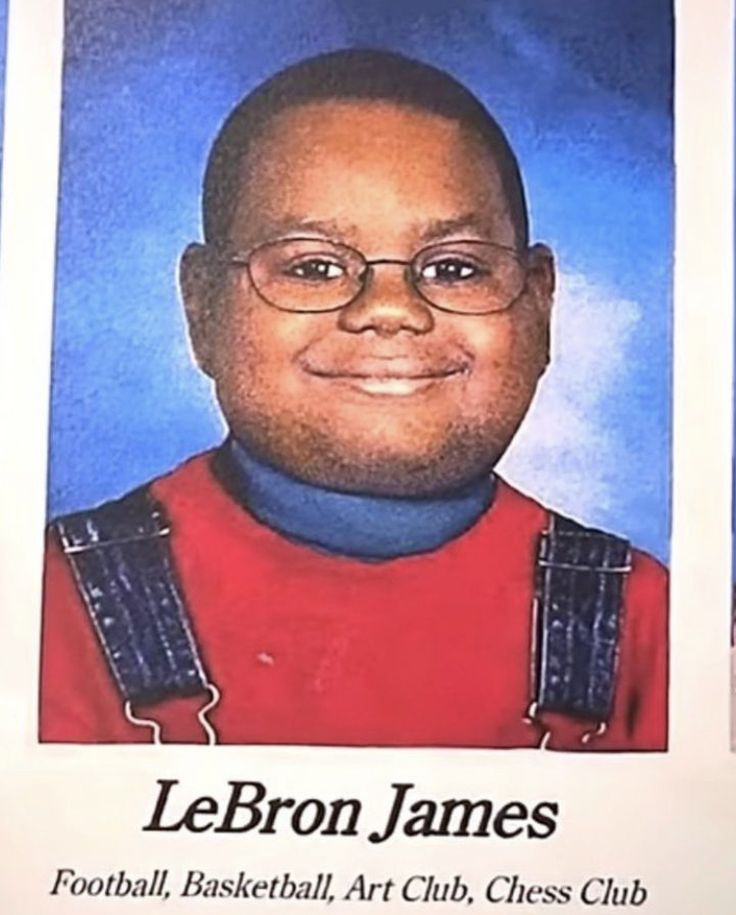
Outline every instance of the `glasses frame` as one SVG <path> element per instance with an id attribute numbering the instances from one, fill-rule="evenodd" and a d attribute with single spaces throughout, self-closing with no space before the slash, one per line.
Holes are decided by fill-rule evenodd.
<path id="1" fill-rule="evenodd" d="M 526 252 L 513 247 L 478 239 L 453 239 L 449 241 L 432 243 L 419 249 L 410 260 L 391 258 L 368 259 L 359 249 L 335 240 L 310 236 L 287 236 L 259 243 L 247 252 L 242 252 L 228 245 L 211 245 L 220 261 L 227 267 L 246 270 L 251 285 L 264 303 L 282 312 L 298 314 L 322 314 L 336 312 L 349 307 L 367 290 L 374 266 L 387 265 L 403 266 L 405 279 L 417 295 L 430 307 L 444 313 L 465 316 L 484 316 L 505 312 L 514 306 L 526 291 L 528 274 L 528 266 L 526 262 Z M 286 308 L 269 299 L 262 291 L 254 279 L 251 267 L 252 258 L 265 248 L 273 247 L 290 242 L 325 242 L 357 255 L 365 268 L 361 273 L 361 284 L 356 294 L 345 303 L 327 308 L 311 309 Z M 524 271 L 524 279 L 520 289 L 503 307 L 479 311 L 464 311 L 443 307 L 430 300 L 418 286 L 416 272 L 413 268 L 418 259 L 428 251 L 452 244 L 474 244 L 495 248 L 513 256 Z"/>

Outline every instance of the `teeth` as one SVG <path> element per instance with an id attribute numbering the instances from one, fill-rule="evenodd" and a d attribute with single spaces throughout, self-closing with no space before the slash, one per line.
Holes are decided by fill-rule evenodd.
<path id="1" fill-rule="evenodd" d="M 428 386 L 434 380 L 430 378 L 355 378 L 353 382 L 354 386 L 367 393 L 372 394 L 397 395 L 397 396 L 408 395 Z"/>

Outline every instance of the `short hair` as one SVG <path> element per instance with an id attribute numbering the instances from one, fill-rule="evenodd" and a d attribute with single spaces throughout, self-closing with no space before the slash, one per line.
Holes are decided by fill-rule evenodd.
<path id="1" fill-rule="evenodd" d="M 243 160 L 272 117 L 286 109 L 317 101 L 342 100 L 387 101 L 435 114 L 455 121 L 475 132 L 490 152 L 499 170 L 503 190 L 519 244 L 527 245 L 529 232 L 527 208 L 522 178 L 516 157 L 502 129 L 480 101 L 461 83 L 444 71 L 397 53 L 380 50 L 347 49 L 323 54 L 306 59 L 278 72 L 243 98 L 227 117 L 216 138 L 209 155 L 203 183 L 202 212 L 205 241 L 221 242 L 227 239 L 237 203 Z"/>

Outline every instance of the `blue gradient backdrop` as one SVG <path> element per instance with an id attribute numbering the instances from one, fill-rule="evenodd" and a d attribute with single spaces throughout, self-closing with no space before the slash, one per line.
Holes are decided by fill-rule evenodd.
<path id="1" fill-rule="evenodd" d="M 175 284 L 176 260 L 185 243 L 199 234 L 199 185 L 208 148 L 224 115 L 245 92 L 284 65 L 321 51 L 348 46 L 385 47 L 427 60 L 453 73 L 476 92 L 504 125 L 519 155 L 528 187 L 534 234 L 554 246 L 560 266 L 639 304 L 644 311 L 626 370 L 603 406 L 615 435 L 616 500 L 592 520 L 624 533 L 666 558 L 669 523 L 670 301 L 672 194 L 671 97 L 672 16 L 669 0 L 401 0 L 284 0 L 270 5 L 252 0 L 160 0 L 67 0 L 61 193 L 54 342 L 49 513 L 53 515 L 115 496 L 219 440 L 223 430 L 207 384 L 191 365 Z"/>

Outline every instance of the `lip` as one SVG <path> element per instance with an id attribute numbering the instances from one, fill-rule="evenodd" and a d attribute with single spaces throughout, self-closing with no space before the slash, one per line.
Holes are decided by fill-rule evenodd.
<path id="1" fill-rule="evenodd" d="M 458 360 L 448 361 L 441 364 L 432 364 L 416 359 L 396 357 L 385 359 L 361 359 L 339 367 L 304 364 L 303 368 L 310 375 L 323 381 L 334 383 L 371 396 L 396 397 L 405 397 L 422 392 L 438 384 L 462 377 L 468 372 L 468 362 Z"/>

